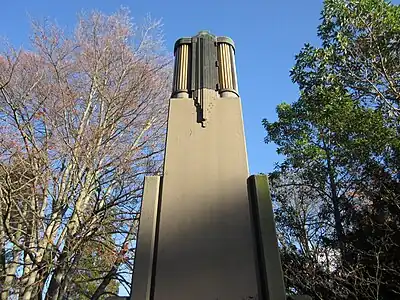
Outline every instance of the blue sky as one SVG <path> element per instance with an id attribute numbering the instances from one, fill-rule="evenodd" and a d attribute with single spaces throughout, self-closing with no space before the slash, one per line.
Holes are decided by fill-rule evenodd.
<path id="1" fill-rule="evenodd" d="M 242 99 L 250 173 L 268 172 L 273 169 L 274 163 L 280 158 L 276 155 L 274 145 L 266 145 L 263 141 L 265 133 L 260 121 L 265 117 L 272 121 L 276 118 L 275 109 L 276 105 L 283 101 L 291 102 L 297 98 L 298 92 L 297 87 L 290 82 L 289 71 L 294 63 L 294 56 L 305 42 L 318 43 L 316 32 L 323 0 L 296 0 L 278 1 L 256 0 L 245 1 L 235 0 L 205 0 L 201 1 L 165 0 L 146 1 L 106 0 L 72 0 L 68 1 L 20 0 L 11 1 L 3 0 L 2 7 L 3 14 L 0 20 L 0 36 L 5 36 L 16 46 L 27 45 L 30 31 L 29 18 L 41 18 L 48 17 L 56 20 L 59 25 L 71 28 L 76 20 L 77 14 L 83 10 L 88 11 L 95 9 L 108 13 L 114 12 L 121 6 L 129 7 L 135 20 L 139 21 L 145 14 L 150 13 L 153 18 L 162 18 L 167 45 L 172 50 L 175 40 L 181 37 L 194 35 L 201 30 L 210 30 L 213 34 L 229 36 L 235 41 L 236 47 L 239 90 Z"/>

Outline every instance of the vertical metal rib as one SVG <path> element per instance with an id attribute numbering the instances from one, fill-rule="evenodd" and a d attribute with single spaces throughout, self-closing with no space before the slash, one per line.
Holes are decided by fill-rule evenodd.
<path id="1" fill-rule="evenodd" d="M 237 77 L 236 64 L 235 59 L 235 55 L 233 47 L 229 47 L 230 53 L 231 68 L 233 85 L 233 88 L 237 93 L 238 91 Z"/>

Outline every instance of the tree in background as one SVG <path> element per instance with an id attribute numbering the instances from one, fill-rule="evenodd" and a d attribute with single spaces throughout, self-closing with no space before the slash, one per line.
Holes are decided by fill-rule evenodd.
<path id="1" fill-rule="evenodd" d="M 278 144 L 278 153 L 285 155 L 284 161 L 271 176 L 276 212 L 277 225 L 288 292 L 311 295 L 316 299 L 400 299 L 398 254 L 400 249 L 399 222 L 399 157 L 400 150 L 399 127 L 400 75 L 400 7 L 383 0 L 325 0 L 318 34 L 322 41 L 322 48 L 316 48 L 307 44 L 296 57 L 296 62 L 291 74 L 293 82 L 299 85 L 300 98 L 292 104 L 281 103 L 277 108 L 278 122 L 262 121 L 267 131 L 266 141 Z"/>
<path id="2" fill-rule="evenodd" d="M 130 288 L 123 272 L 132 271 L 133 247 L 136 234 L 138 212 L 143 176 L 160 172 L 163 149 L 170 75 L 170 55 L 164 48 L 160 22 L 148 19 L 141 25 L 133 24 L 126 10 L 107 16 L 97 12 L 81 16 L 73 34 L 67 34 L 58 27 L 47 22 L 33 24 L 32 51 L 18 50 L 3 44 L 4 53 L 0 56 L 0 289 L 0 299 L 65 299 L 68 291 L 82 291 L 68 297 L 74 298 L 100 299 L 108 292 L 116 292 L 117 282 Z"/>

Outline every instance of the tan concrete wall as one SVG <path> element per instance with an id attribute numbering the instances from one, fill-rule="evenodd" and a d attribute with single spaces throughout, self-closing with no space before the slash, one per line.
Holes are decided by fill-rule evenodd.
<path id="1" fill-rule="evenodd" d="M 164 169 L 156 271 L 154 300 L 241 300 L 257 294 L 257 286 L 246 183 L 248 170 L 240 98 L 220 98 L 214 100 L 206 129 L 196 122 L 197 112 L 192 99 L 171 99 L 168 125 L 167 148 Z"/>

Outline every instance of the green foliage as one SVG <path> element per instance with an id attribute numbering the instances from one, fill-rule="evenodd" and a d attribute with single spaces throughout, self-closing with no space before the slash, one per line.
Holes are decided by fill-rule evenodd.
<path id="1" fill-rule="evenodd" d="M 399 170 L 400 158 L 400 7 L 383 0 L 325 0 L 318 34 L 322 41 L 322 47 L 317 48 L 307 43 L 296 57 L 296 62 L 290 74 L 293 82 L 299 86 L 300 98 L 291 104 L 283 103 L 277 106 L 278 121 L 272 122 L 264 119 L 263 124 L 267 132 L 265 142 L 278 145 L 278 150 L 285 158 L 271 177 L 273 195 L 276 211 L 276 218 L 288 293 L 307 293 L 317 299 L 396 299 L 400 292 L 397 284 L 400 279 L 398 254 L 400 250 L 399 219 L 400 176 Z"/>
<path id="2" fill-rule="evenodd" d="M 322 14 L 322 23 L 318 29 L 318 35 L 322 40 L 323 48 L 315 48 L 307 44 L 296 57 L 296 63 L 291 72 L 292 80 L 307 92 L 318 89 L 320 85 L 328 85 L 340 82 L 349 92 L 355 98 L 367 105 L 372 105 L 382 108 L 391 117 L 399 115 L 400 93 L 399 85 L 400 67 L 400 7 L 383 0 L 326 0 Z"/>
<path id="3" fill-rule="evenodd" d="M 310 160 L 318 161 L 326 159 L 326 151 L 329 147 L 332 156 L 344 163 L 349 163 L 352 155 L 356 155 L 358 159 L 363 158 L 367 160 L 370 154 L 377 154 L 383 152 L 387 143 L 396 143 L 396 130 L 384 126 L 384 119 L 381 112 L 369 108 L 365 108 L 355 102 L 343 89 L 335 88 L 331 91 L 327 89 L 314 93 L 311 97 L 303 95 L 297 102 L 291 105 L 284 103 L 277 106 L 278 121 L 272 123 L 263 119 L 263 123 L 268 133 L 265 142 L 274 142 L 279 146 L 278 152 L 290 159 L 292 164 L 299 167 Z M 371 145 L 370 140 L 375 140 L 378 142 Z"/>

